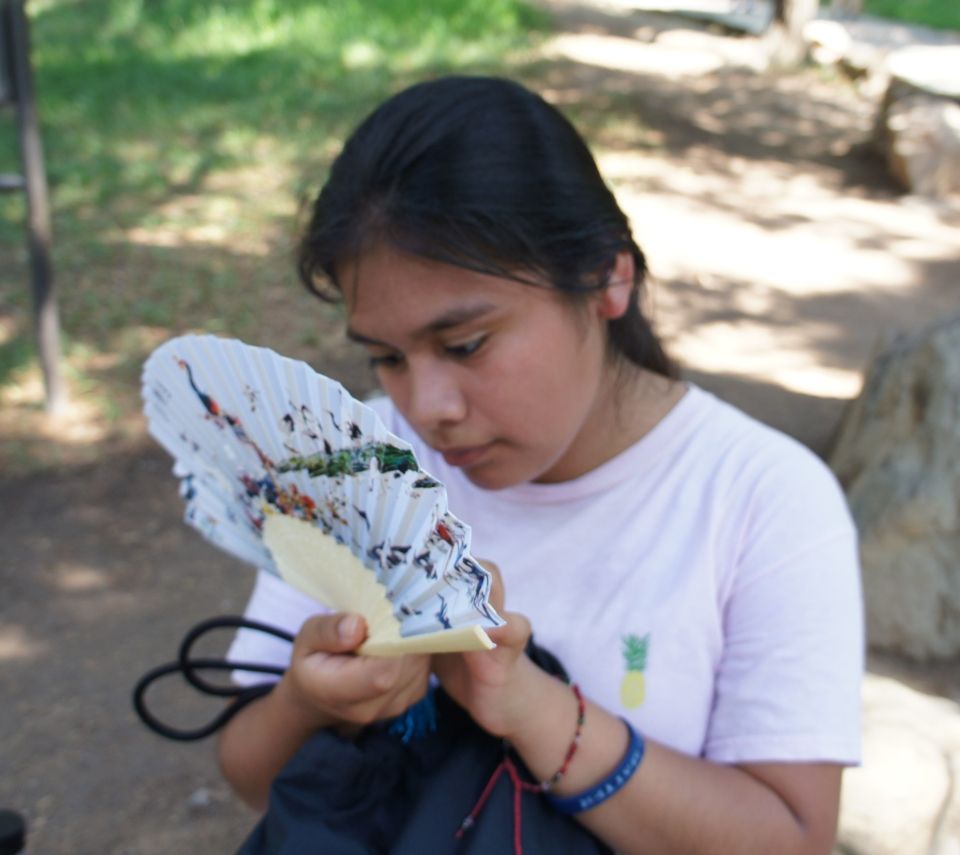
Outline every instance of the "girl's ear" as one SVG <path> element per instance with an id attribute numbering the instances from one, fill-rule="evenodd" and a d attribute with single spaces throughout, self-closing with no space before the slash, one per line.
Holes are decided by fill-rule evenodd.
<path id="1" fill-rule="evenodd" d="M 617 254 L 613 268 L 607 284 L 597 295 L 597 309 L 600 317 L 607 320 L 612 320 L 622 317 L 627 311 L 634 288 L 635 264 L 632 253 L 628 251 L 622 251 Z"/>

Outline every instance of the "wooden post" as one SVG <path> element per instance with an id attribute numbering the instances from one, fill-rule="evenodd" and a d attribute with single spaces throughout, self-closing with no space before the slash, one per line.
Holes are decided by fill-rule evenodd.
<path id="1" fill-rule="evenodd" d="M 775 67 L 790 68 L 801 64 L 806 59 L 807 49 L 803 34 L 805 25 L 816 17 L 820 0 L 773 0 L 773 15 L 766 35 L 766 39 L 771 62 Z"/>
<path id="2" fill-rule="evenodd" d="M 62 409 L 66 401 L 60 365 L 59 321 L 50 260 L 51 232 L 47 185 L 35 101 L 30 55 L 28 20 L 25 11 L 25 0 L 1 0 L 0 12 L 5 19 L 0 30 L 7 40 L 1 52 L 8 57 L 13 99 L 16 108 L 23 175 L 22 180 L 27 199 L 27 229 L 31 265 L 35 339 L 45 386 L 47 412 L 52 414 Z"/>

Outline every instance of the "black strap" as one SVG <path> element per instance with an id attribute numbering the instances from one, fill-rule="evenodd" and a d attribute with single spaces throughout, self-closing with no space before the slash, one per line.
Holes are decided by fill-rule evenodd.
<path id="1" fill-rule="evenodd" d="M 160 735 L 176 741 L 196 741 L 213 734 L 249 703 L 269 693 L 273 687 L 273 682 L 246 687 L 219 685 L 207 681 L 199 671 L 245 671 L 282 676 L 286 668 L 258 663 L 235 662 L 224 659 L 190 657 L 193 647 L 201 637 L 214 630 L 229 628 L 235 629 L 242 628 L 263 632 L 291 643 L 295 638 L 290 633 L 269 625 L 237 616 L 223 616 L 209 619 L 198 624 L 187 633 L 180 645 L 177 660 L 152 669 L 142 676 L 133 689 L 133 706 L 138 716 L 145 725 Z M 146 702 L 146 692 L 155 681 L 175 673 L 181 674 L 188 683 L 202 693 L 216 697 L 231 697 L 236 699 L 204 726 L 193 729 L 175 728 L 158 719 L 149 709 Z"/>

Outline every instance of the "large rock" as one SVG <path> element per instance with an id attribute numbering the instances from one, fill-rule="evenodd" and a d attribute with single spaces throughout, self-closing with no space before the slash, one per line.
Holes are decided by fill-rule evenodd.
<path id="1" fill-rule="evenodd" d="M 894 178 L 907 190 L 918 195 L 944 200 L 960 200 L 960 46 L 906 48 L 892 53 L 887 60 L 889 84 L 877 118 L 875 138 Z"/>
<path id="2" fill-rule="evenodd" d="M 920 336 L 898 340 L 876 358 L 867 375 L 863 391 L 847 412 L 830 463 L 844 487 L 859 528 L 869 642 L 872 646 L 920 659 L 960 657 L 960 316 Z"/>
<path id="3" fill-rule="evenodd" d="M 887 676 L 867 674 L 863 686 L 864 714 L 864 745 L 863 766 L 845 771 L 843 786 L 837 852 L 846 855 L 957 855 L 960 851 L 960 788 L 956 787 L 960 770 L 960 705 L 955 701 L 921 692 Z"/>

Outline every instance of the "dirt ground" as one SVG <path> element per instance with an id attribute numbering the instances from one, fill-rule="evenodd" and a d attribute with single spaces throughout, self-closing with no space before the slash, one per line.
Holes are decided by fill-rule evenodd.
<path id="1" fill-rule="evenodd" d="M 915 331 L 960 306 L 960 219 L 955 211 L 901 198 L 867 143 L 875 103 L 841 78 L 817 70 L 774 79 L 750 67 L 750 43 L 666 18 L 557 6 L 564 35 L 530 72 L 529 81 L 563 107 L 597 140 L 601 163 L 631 216 L 658 279 L 654 293 L 657 320 L 693 380 L 795 436 L 824 456 L 876 342 L 894 332 Z M 145 440 L 136 450 L 105 454 L 99 463 L 36 477 L 0 480 L 0 803 L 28 815 L 32 854 L 232 852 L 254 822 L 220 782 L 210 743 L 175 745 L 147 732 L 132 715 L 129 690 L 142 671 L 172 657 L 181 634 L 206 616 L 241 612 L 254 573 L 214 550 L 180 522 L 182 507 L 166 456 Z M 948 694 L 958 690 L 943 666 L 921 669 L 887 661 L 876 665 Z M 182 721 L 199 721 L 215 707 L 178 692 L 157 692 L 157 704 Z M 370 379 L 359 361 L 340 351 L 317 365 L 362 393 Z M 605 123 L 611 105 L 636 111 L 644 120 L 643 134 Z"/>

